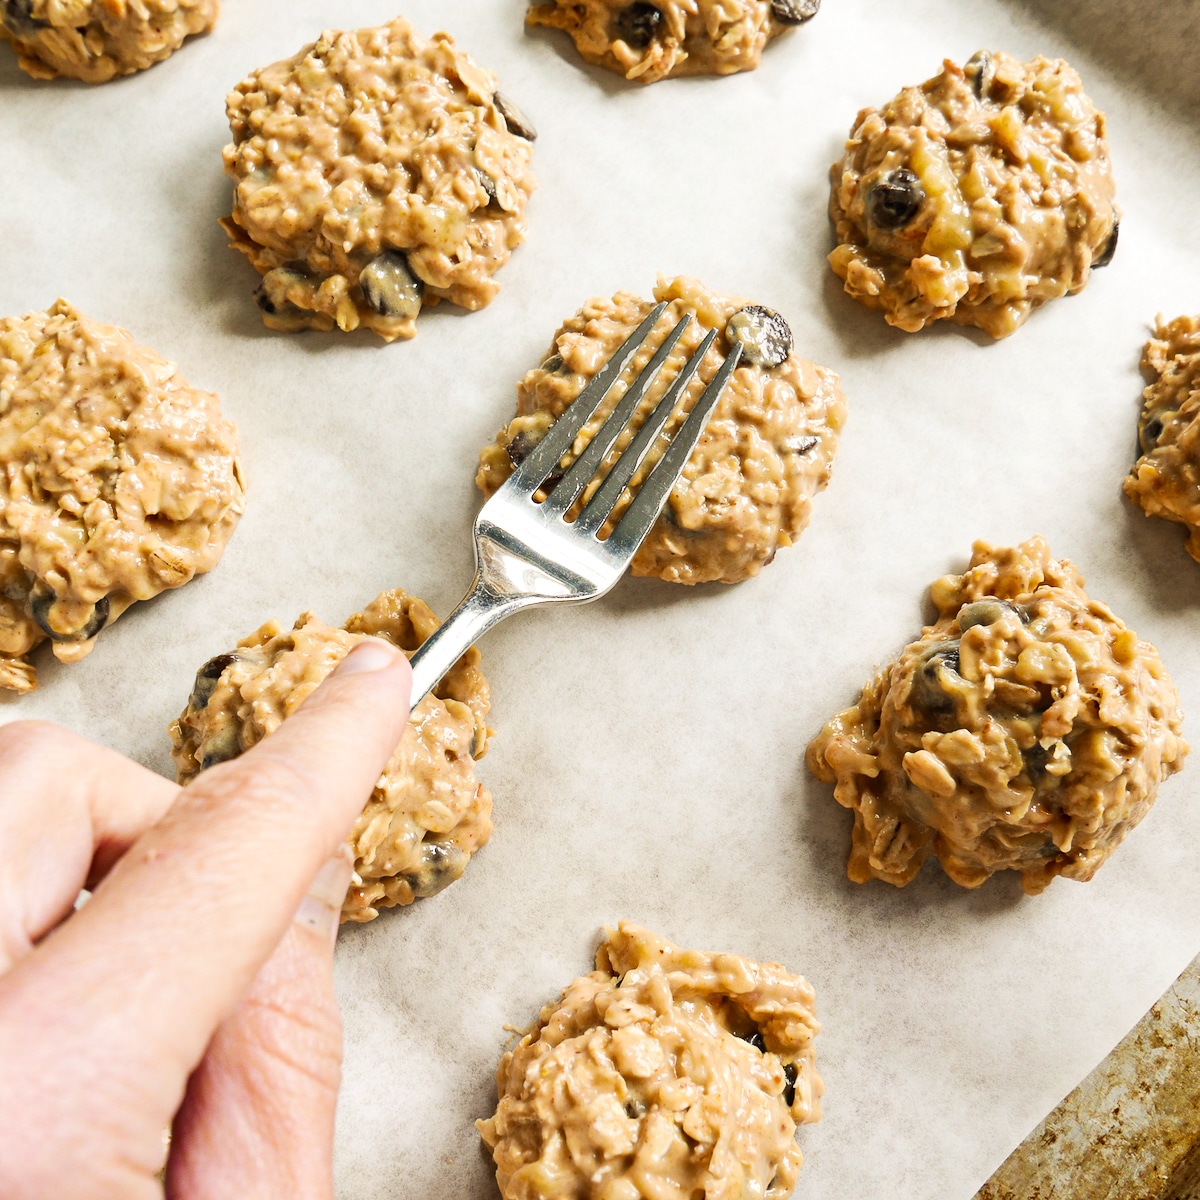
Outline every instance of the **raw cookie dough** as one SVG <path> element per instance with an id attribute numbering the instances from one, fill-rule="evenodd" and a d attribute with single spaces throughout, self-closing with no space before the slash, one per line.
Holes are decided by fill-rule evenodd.
<path id="1" fill-rule="evenodd" d="M 329 31 L 292 58 L 252 73 L 226 99 L 234 142 L 224 150 L 225 171 L 236 181 L 232 216 L 221 221 L 232 242 L 264 277 L 256 295 L 267 326 L 284 331 L 369 328 L 387 341 L 415 336 L 418 311 L 443 299 L 472 311 L 487 305 L 499 291 L 493 277 L 526 236 L 525 207 L 535 185 L 530 166 L 535 130 L 512 103 L 497 92 L 494 75 L 479 67 L 442 32 L 426 42 L 399 16 L 388 25 L 351 32 Z"/>
<path id="2" fill-rule="evenodd" d="M 121 328 L 94 322 L 61 299 L 47 311 L 0 319 L 0 688 L 26 693 L 37 685 L 28 653 L 49 637 L 58 660 L 75 663 L 91 651 L 94 637 L 133 603 L 182 585 L 215 566 L 243 511 L 244 495 L 233 425 L 222 418 L 217 396 L 187 386 L 171 363 L 136 342 Z"/>
<path id="3" fill-rule="evenodd" d="M 490 792 L 474 778 L 474 761 L 487 752 L 489 689 L 479 667 L 479 652 L 472 647 L 428 697 L 419 704 L 348 839 L 356 870 L 342 910 L 342 921 L 366 922 L 377 916 L 380 908 L 411 904 L 415 899 L 433 896 L 461 876 L 471 855 L 488 841 L 492 831 Z M 178 782 L 186 785 L 202 770 L 237 756 L 280 727 L 354 646 L 368 636 L 384 637 L 411 655 L 440 624 L 424 602 L 394 590 L 384 592 L 340 629 L 329 627 L 311 613 L 303 613 L 289 632 L 273 620 L 200 668 L 186 708 L 170 729 Z"/>
<path id="4" fill-rule="evenodd" d="M 50 79 L 61 75 L 92 83 L 100 83 L 147 68 L 169 57 L 188 37 L 213 29 L 219 14 L 219 0 L 0 0 L 0 39 L 11 40 L 22 69 L 35 78 Z"/>
<path id="5" fill-rule="evenodd" d="M 632 923 L 622 921 L 597 951 L 595 971 L 571 982 L 558 1001 L 542 1009 L 536 1027 L 502 1058 L 497 1073 L 498 1106 L 494 1116 L 476 1124 L 494 1159 L 503 1200 L 694 1200 L 780 1200 L 791 1195 L 803 1157 L 794 1139 L 796 1125 L 818 1121 L 823 1084 L 816 1070 L 813 1040 L 819 1029 L 811 986 L 776 963 L 759 964 L 737 955 L 682 950 Z"/>
<path id="6" fill-rule="evenodd" d="M 1181 768 L 1186 753 L 1178 695 L 1156 651 L 1083 590 L 1084 579 L 1070 562 L 1054 560 L 1044 539 L 1037 536 L 1013 549 L 977 542 L 967 573 L 941 577 L 930 590 L 939 618 L 866 685 L 858 704 L 836 715 L 807 749 L 807 767 L 821 780 L 835 784 L 835 799 L 855 813 L 848 875 L 857 883 L 875 877 L 901 887 L 914 879 L 927 855 L 936 854 L 949 877 L 964 887 L 977 887 L 998 870 L 1018 870 L 1026 893 L 1038 894 L 1058 875 L 1087 881 L 1153 804 L 1160 781 Z"/>
<path id="7" fill-rule="evenodd" d="M 978 327 L 997 339 L 1013 333 L 1035 308 L 1054 298 L 1083 290 L 1091 270 L 1108 264 L 1117 245 L 1118 219 L 1104 117 L 1083 92 L 1079 76 L 1066 62 L 1039 57 L 1026 64 L 1003 52 L 979 51 L 963 68 L 947 60 L 941 73 L 920 86 L 907 88 L 881 110 L 868 108 L 859 112 L 842 160 L 833 167 L 830 209 L 839 245 L 828 258 L 848 293 L 869 308 L 882 310 L 889 323 L 911 333 L 940 318 Z"/>
<path id="8" fill-rule="evenodd" d="M 639 371 L 676 322 L 688 312 L 695 317 L 645 399 L 634 427 L 641 423 L 710 328 L 724 331 L 713 349 L 726 355 L 732 337 L 743 340 L 744 354 L 662 515 L 633 559 L 632 573 L 680 583 L 737 582 L 755 574 L 808 525 L 812 497 L 826 486 L 847 406 L 835 373 L 796 356 L 787 323 L 772 310 L 711 292 L 695 279 L 660 280 L 653 298 L 671 303 L 631 365 Z M 476 484 L 490 496 L 653 307 L 653 302 L 624 291 L 610 299 L 592 299 L 557 331 L 546 360 L 518 384 L 517 415 L 482 452 Z M 712 351 L 686 394 L 688 409 L 720 365 Z M 580 451 L 625 390 L 619 383 L 577 441 Z M 607 463 L 633 438 L 629 431 L 620 437 Z M 650 468 L 644 466 L 632 479 L 635 489 Z M 628 502 L 623 500 L 613 512 L 618 519 Z M 667 429 L 675 429 L 681 418 L 677 415 Z"/>
<path id="9" fill-rule="evenodd" d="M 531 5 L 525 18 L 528 25 L 562 29 L 570 35 L 584 61 L 613 70 L 636 82 L 651 83 L 672 76 L 703 74 L 724 75 L 758 68 L 764 46 L 774 38 L 816 15 L 821 0 L 654 0 L 551 0 Z"/>
<path id="10" fill-rule="evenodd" d="M 1181 317 L 1166 324 L 1159 318 L 1155 337 L 1147 343 L 1141 366 L 1154 380 L 1144 391 L 1144 404 L 1139 423 L 1139 440 L 1142 453 L 1124 484 L 1125 493 L 1148 514 L 1181 523 L 1188 528 L 1187 552 L 1200 562 L 1200 317 Z"/>

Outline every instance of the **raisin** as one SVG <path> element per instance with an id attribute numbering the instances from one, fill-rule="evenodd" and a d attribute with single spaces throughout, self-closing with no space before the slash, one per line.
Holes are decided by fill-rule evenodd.
<path id="1" fill-rule="evenodd" d="M 995 77 L 995 69 L 992 55 L 987 50 L 980 50 L 964 66 L 963 71 L 976 97 L 982 101 L 988 96 Z"/>
<path id="2" fill-rule="evenodd" d="M 108 620 L 110 609 L 108 596 L 101 597 L 95 604 L 88 619 L 83 626 L 74 630 L 63 631 L 54 627 L 50 619 L 50 611 L 58 599 L 54 592 L 37 590 L 30 597 L 30 611 L 34 620 L 45 635 L 55 642 L 85 642 L 96 636 L 104 627 Z"/>
<path id="3" fill-rule="evenodd" d="M 899 168 L 892 171 L 872 188 L 867 201 L 868 216 L 872 223 L 883 229 L 897 229 L 907 224 L 914 218 L 925 199 L 925 193 L 917 176 L 908 168 Z"/>
<path id="4" fill-rule="evenodd" d="M 198 711 L 207 706 L 217 685 L 219 678 L 227 667 L 240 660 L 240 656 L 232 651 L 215 656 L 209 660 L 197 671 L 188 704 L 191 710 Z"/>
<path id="5" fill-rule="evenodd" d="M 1009 615 L 1022 616 L 1013 604 L 993 598 L 988 598 L 963 605 L 955 619 L 961 632 L 975 626 L 989 626 Z"/>
<path id="6" fill-rule="evenodd" d="M 1157 417 L 1149 419 L 1142 427 L 1139 436 L 1142 452 L 1149 453 L 1154 450 L 1164 431 L 1163 421 Z"/>
<path id="7" fill-rule="evenodd" d="M 725 335 L 731 346 L 735 343 L 742 345 L 744 361 L 758 367 L 772 369 L 782 364 L 790 354 L 793 344 L 792 332 L 785 319 L 774 311 L 759 305 L 750 305 L 735 312 L 726 324 Z"/>
<path id="8" fill-rule="evenodd" d="M 1040 778 L 1044 775 L 1049 753 L 1039 742 L 1035 742 L 1031 747 L 1023 752 L 1023 758 L 1025 771 L 1029 779 L 1035 786 Z"/>
<path id="9" fill-rule="evenodd" d="M 618 12 L 615 18 L 615 29 L 618 37 L 634 49 L 645 49 L 654 38 L 663 20 L 663 14 L 658 8 L 644 0 L 637 1 Z"/>
<path id="10" fill-rule="evenodd" d="M 508 130 L 516 136 L 531 142 L 535 141 L 538 135 L 535 127 L 515 104 L 497 91 L 493 98 L 493 103 L 504 120 Z"/>
<path id="11" fill-rule="evenodd" d="M 434 841 L 426 841 L 421 844 L 422 863 L 415 871 L 405 873 L 400 877 L 408 883 L 416 898 L 430 898 L 461 877 L 469 856 L 453 844 Z"/>
<path id="12" fill-rule="evenodd" d="M 498 200 L 495 180 L 485 172 L 478 168 L 474 169 L 482 188 L 488 200 L 487 208 L 498 204 Z"/>
<path id="13" fill-rule="evenodd" d="M 200 770 L 206 770 L 215 765 L 237 758 L 242 752 L 237 723 L 230 722 L 218 731 L 215 735 L 204 742 L 201 747 L 203 751 L 200 761 Z"/>
<path id="14" fill-rule="evenodd" d="M 912 684 L 912 699 L 914 703 L 928 712 L 936 714 L 949 714 L 955 711 L 954 699 L 946 685 L 946 674 L 952 674 L 957 680 L 959 664 L 959 643 L 955 641 L 946 641 L 932 644 L 924 653 L 922 660 L 914 672 Z"/>
<path id="15" fill-rule="evenodd" d="M 538 439 L 533 438 L 528 432 L 522 431 L 515 436 L 505 447 L 508 457 L 514 466 L 519 466 L 538 443 Z"/>
<path id="16" fill-rule="evenodd" d="M 374 311 L 387 318 L 414 318 L 421 311 L 424 285 L 413 273 L 404 254 L 393 250 L 386 250 L 371 260 L 360 273 L 358 282 L 366 302 Z"/>
<path id="17" fill-rule="evenodd" d="M 33 17 L 32 0 L 3 0 L 0 4 L 0 24 L 4 25 L 16 38 L 33 38 L 39 30 L 49 27 L 49 22 Z"/>
<path id="18" fill-rule="evenodd" d="M 1118 244 L 1120 223 L 1119 219 L 1114 218 L 1112 231 L 1105 245 L 1092 263 L 1092 269 L 1099 269 L 1107 266 L 1112 262 Z"/>
<path id="19" fill-rule="evenodd" d="M 792 26 L 799 25 L 809 20 L 816 15 L 820 7 L 821 0 L 771 0 L 771 10 L 775 20 L 781 24 Z"/>

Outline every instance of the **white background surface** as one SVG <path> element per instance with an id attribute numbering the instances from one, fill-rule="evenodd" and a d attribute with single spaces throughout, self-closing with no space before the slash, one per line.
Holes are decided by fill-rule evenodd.
<path id="1" fill-rule="evenodd" d="M 342 934 L 336 966 L 348 1037 L 337 1176 L 342 1197 L 483 1200 L 496 1194 L 471 1121 L 488 1113 L 505 1024 L 522 1026 L 591 960 L 601 923 L 629 916 L 682 944 L 778 959 L 817 987 L 827 1116 L 800 1134 L 807 1160 L 796 1195 L 804 1200 L 966 1200 L 1030 1128 L 1110 1049 L 1199 949 L 1200 766 L 1169 782 L 1151 815 L 1088 886 L 1061 881 L 1033 900 L 1009 877 L 967 893 L 929 866 L 906 891 L 844 880 L 850 818 L 802 768 L 804 744 L 921 625 L 930 580 L 964 564 L 973 538 L 1010 542 L 1040 532 L 1084 569 L 1091 591 L 1158 646 L 1192 714 L 1200 710 L 1199 574 L 1175 528 L 1145 519 L 1120 498 L 1120 480 L 1132 461 L 1147 322 L 1200 308 L 1199 4 L 1083 0 L 828 0 L 816 20 L 770 48 L 758 73 L 636 87 L 579 64 L 565 38 L 522 32 L 522 0 L 410 0 L 405 11 L 423 33 L 449 29 L 539 125 L 529 239 L 502 273 L 499 300 L 478 315 L 442 308 L 421 317 L 417 340 L 385 347 L 369 334 L 284 336 L 266 331 L 250 298 L 257 278 L 216 226 L 231 191 L 221 171 L 224 93 L 252 68 L 291 54 L 326 27 L 374 24 L 394 16 L 394 0 L 230 0 L 218 30 L 148 73 L 99 88 L 31 81 L 0 51 L 0 313 L 45 307 L 59 294 L 177 360 L 189 382 L 217 391 L 240 428 L 250 489 L 247 516 L 215 573 L 124 616 L 84 664 L 62 669 L 43 651 L 37 694 L 0 701 L 0 721 L 35 715 L 60 721 L 169 774 L 166 725 L 186 700 L 195 667 L 273 615 L 287 621 L 308 607 L 335 624 L 385 586 L 404 586 L 445 614 L 468 585 L 476 451 L 512 413 L 515 380 L 541 357 L 557 324 L 589 295 L 651 288 L 657 271 L 688 273 L 784 312 L 804 354 L 841 372 L 851 411 L 832 481 L 804 538 L 751 582 L 689 590 L 633 579 L 600 605 L 519 618 L 483 644 L 498 736 L 479 773 L 495 794 L 495 838 L 447 893 Z M 1053 303 L 1002 344 L 949 326 L 906 336 L 846 298 L 828 268 L 827 173 L 857 112 L 982 47 L 1069 57 L 1108 116 L 1124 226 L 1116 259 L 1080 296 Z"/>

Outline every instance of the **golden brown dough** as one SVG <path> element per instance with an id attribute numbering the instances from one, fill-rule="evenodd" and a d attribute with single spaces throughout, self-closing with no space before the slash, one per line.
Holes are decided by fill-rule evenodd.
<path id="1" fill-rule="evenodd" d="M 1139 423 L 1139 440 L 1142 453 L 1124 484 L 1125 493 L 1149 515 L 1181 523 L 1188 529 L 1187 552 L 1200 562 L 1200 317 L 1184 317 L 1165 323 L 1159 318 L 1155 337 L 1146 344 L 1141 366 L 1153 379 L 1143 393 L 1144 403 Z"/>
<path id="2" fill-rule="evenodd" d="M 907 88 L 881 109 L 867 108 L 859 113 L 841 161 L 833 165 L 830 210 L 838 244 L 828 259 L 849 294 L 868 307 L 882 310 L 889 324 L 911 332 L 941 318 L 980 328 L 997 339 L 1009 335 L 1047 300 L 1083 290 L 1092 269 L 1108 264 L 1117 245 L 1118 217 L 1104 118 L 1083 91 L 1079 76 L 1066 62 L 1039 57 L 1024 63 L 1003 52 L 980 51 L 962 68 L 947 59 L 941 73 L 920 86 Z"/>
<path id="3" fill-rule="evenodd" d="M 714 293 L 692 278 L 661 280 L 652 295 L 670 305 L 633 361 L 632 371 L 640 370 L 678 320 L 687 313 L 695 317 L 645 398 L 631 430 L 640 425 L 709 330 L 722 331 L 714 349 L 727 354 L 733 337 L 750 346 L 717 406 L 664 511 L 633 560 L 632 573 L 679 583 L 737 582 L 754 575 L 808 526 L 813 496 L 827 485 L 847 406 L 835 373 L 793 354 L 791 332 L 780 315 L 743 300 Z M 609 299 L 592 299 L 556 332 L 547 359 L 518 384 L 517 415 L 482 452 L 476 484 L 490 496 L 654 306 L 653 302 L 624 291 Z M 717 355 L 712 351 L 686 393 L 688 409 L 718 368 Z M 581 434 L 577 450 L 592 437 L 625 388 L 620 383 Z M 632 481 L 635 489 L 658 457 L 653 454 Z M 630 431 L 619 439 L 607 463 L 633 438 Z M 623 500 L 614 511 L 618 519 L 627 502 Z M 677 414 L 667 430 L 675 429 L 682 418 Z"/>
<path id="4" fill-rule="evenodd" d="M 169 57 L 188 37 L 212 30 L 219 16 L 219 0 L 0 0 L 0 39 L 11 40 L 21 68 L 36 78 L 51 79 L 61 75 L 94 84 L 144 69 Z"/>
<path id="5" fill-rule="evenodd" d="M 535 131 L 513 103 L 497 92 L 495 76 L 477 66 L 444 32 L 425 41 L 399 16 L 388 25 L 350 32 L 328 31 L 292 58 L 251 73 L 226 99 L 233 140 L 224 150 L 225 170 L 236 182 L 232 215 L 221 222 L 232 242 L 264 277 L 256 296 L 267 326 L 285 331 L 369 328 L 387 341 L 415 336 L 418 311 L 444 299 L 472 311 L 487 305 L 499 291 L 494 276 L 526 234 L 525 207 L 535 185 L 530 166 Z"/>
<path id="6" fill-rule="evenodd" d="M 355 875 L 343 906 L 342 921 L 373 920 L 380 908 L 407 904 L 436 894 L 461 876 L 471 855 L 486 843 L 492 831 L 490 792 L 475 780 L 474 761 L 487 752 L 489 688 L 479 668 L 479 652 L 472 647 L 429 696 L 416 707 L 402 737 L 347 840 L 354 855 Z M 305 612 L 288 632 L 273 620 L 200 668 L 186 708 L 170 729 L 178 781 L 186 785 L 203 769 L 238 756 L 271 733 L 294 712 L 351 649 L 368 636 L 383 637 L 411 655 L 440 624 L 424 602 L 395 590 L 385 592 L 338 630 Z"/>
<path id="7" fill-rule="evenodd" d="M 777 36 L 815 16 L 821 0 L 653 0 L 548 0 L 531 5 L 527 13 L 526 24 L 560 29 L 570 34 L 583 60 L 624 75 L 629 80 L 647 84 L 672 76 L 704 74 L 724 75 L 758 68 L 764 47 Z"/>
<path id="8" fill-rule="evenodd" d="M 173 365 L 117 327 L 90 320 L 61 299 L 47 311 L 0 319 L 0 687 L 24 693 L 37 684 L 28 653 L 49 638 L 59 661 L 76 662 L 91 652 L 95 636 L 133 603 L 180 586 L 216 565 L 244 509 L 244 492 L 233 425 L 222 417 L 217 396 L 188 386 Z"/>
<path id="9" fill-rule="evenodd" d="M 1013 549 L 976 543 L 968 572 L 938 579 L 930 591 L 939 618 L 868 683 L 856 705 L 834 716 L 808 748 L 807 767 L 821 780 L 835 784 L 835 798 L 856 816 L 848 874 L 857 883 L 876 877 L 901 887 L 914 878 L 928 854 L 936 855 L 953 881 L 974 888 L 1000 869 L 1020 871 L 1025 892 L 1040 893 L 1057 875 L 1087 881 L 1153 805 L 1161 781 L 1182 767 L 1186 753 L 1178 695 L 1156 651 L 1083 590 L 1083 578 L 1071 563 L 1053 559 L 1043 538 L 1035 537 Z"/>
<path id="10" fill-rule="evenodd" d="M 810 985 L 775 962 L 760 964 L 736 955 L 683 950 L 630 922 L 621 922 L 598 948 L 595 971 L 572 982 L 498 1066 L 496 1113 L 476 1125 L 494 1160 L 503 1200 L 697 1200 L 782 1200 L 791 1195 L 803 1157 L 794 1139 L 796 1125 L 818 1121 L 823 1084 L 816 1070 L 813 1040 L 819 1030 Z"/>

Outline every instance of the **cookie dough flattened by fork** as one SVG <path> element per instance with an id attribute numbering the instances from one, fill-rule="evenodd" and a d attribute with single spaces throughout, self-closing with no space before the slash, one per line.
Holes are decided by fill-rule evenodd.
<path id="1" fill-rule="evenodd" d="M 12 42 L 22 69 L 35 78 L 49 79 L 64 76 L 90 83 L 103 83 L 115 77 L 140 71 L 170 57 L 188 37 L 212 30 L 219 16 L 219 0 L 0 0 L 0 36 Z"/>
<path id="2" fill-rule="evenodd" d="M 215 566 L 243 511 L 244 495 L 233 425 L 222 418 L 217 397 L 186 385 L 172 364 L 136 342 L 121 328 L 92 321 L 61 300 L 48 310 L 0 320 L 0 688 L 28 692 L 37 682 L 27 654 L 48 638 L 59 661 L 76 662 L 91 652 L 96 635 L 133 603 L 180 586 Z"/>
<path id="3" fill-rule="evenodd" d="M 487 751 L 489 688 L 480 669 L 478 651 L 472 647 L 415 711 L 348 839 L 356 871 L 342 910 L 342 921 L 366 922 L 377 916 L 380 908 L 411 904 L 415 899 L 433 896 L 461 876 L 472 854 L 486 843 L 492 831 L 490 792 L 475 780 L 474 762 Z M 370 635 L 387 639 L 411 656 L 440 624 L 424 602 L 395 590 L 385 592 L 338 630 L 304 612 L 290 631 L 273 621 L 199 668 L 188 704 L 170 729 L 178 781 L 186 785 L 203 769 L 236 757 L 278 728 L 354 646 Z"/>
<path id="4" fill-rule="evenodd" d="M 632 562 L 633 573 L 679 583 L 738 582 L 754 575 L 807 527 L 814 495 L 827 485 L 847 406 L 835 373 L 793 353 L 791 332 L 783 318 L 769 309 L 710 291 L 696 280 L 682 277 L 659 282 L 652 295 L 669 306 L 631 365 L 630 373 L 640 371 L 671 328 L 687 313 L 695 317 L 644 401 L 638 416 L 608 455 L 610 464 L 709 330 L 721 331 L 714 349 L 726 355 L 736 339 L 742 341 L 744 354 L 661 515 Z M 529 372 L 518 386 L 517 415 L 481 453 L 476 484 L 490 496 L 654 306 L 654 302 L 624 291 L 609 299 L 593 299 L 560 327 L 541 366 Z M 712 351 L 685 395 L 688 408 L 717 370 L 718 355 Z M 581 434 L 580 450 L 624 392 L 620 383 Z M 628 504 L 622 500 L 614 511 L 614 522 Z M 636 490 L 649 467 L 632 479 Z M 681 419 L 678 413 L 667 427 L 671 432 Z"/>
<path id="5" fill-rule="evenodd" d="M 651 83 L 673 76 L 705 74 L 724 75 L 756 69 L 767 42 L 816 15 L 821 0 L 653 0 L 549 0 L 531 5 L 526 17 L 527 25 L 561 29 L 570 34 L 583 60 L 616 72 L 635 82 Z"/>
<path id="6" fill-rule="evenodd" d="M 913 880 L 927 856 L 936 855 L 947 875 L 963 887 L 977 887 L 999 870 L 1018 871 L 1025 892 L 1036 895 L 1058 876 L 1088 881 L 1151 807 L 1163 779 L 1181 769 L 1186 753 L 1178 695 L 1156 651 L 1083 590 L 1083 578 L 1071 562 L 1053 559 L 1043 538 L 1036 537 L 1012 549 L 976 543 L 968 571 L 936 580 L 930 592 L 939 618 L 866 685 L 857 704 L 835 715 L 808 748 L 807 766 L 818 779 L 835 784 L 834 798 L 855 813 L 848 875 L 855 883 L 877 878 L 901 887 Z"/>
<path id="7" fill-rule="evenodd" d="M 496 1113 L 476 1126 L 494 1159 L 503 1200 L 572 1197 L 582 1200 L 646 1197 L 788 1197 L 794 1188 L 803 1157 L 794 1137 L 797 1125 L 819 1121 L 823 1085 L 816 1069 L 813 1041 L 819 1029 L 811 986 L 778 964 L 755 962 L 737 955 L 683 950 L 630 922 L 621 922 L 598 948 L 595 971 L 574 980 L 498 1066 Z"/>
<path id="8" fill-rule="evenodd" d="M 1104 118 L 1084 92 L 1078 74 L 1066 62 L 1039 57 L 1025 63 L 1003 52 L 980 51 L 962 67 L 947 60 L 940 74 L 904 91 L 881 108 L 860 111 L 840 161 L 833 166 L 830 208 L 838 245 L 828 259 L 847 292 L 868 308 L 882 310 L 888 323 L 910 333 L 940 319 L 977 327 L 997 339 L 1013 333 L 1034 310 L 1050 300 L 1084 289 L 1092 269 L 1108 264 L 1116 248 L 1119 219 Z"/>
<path id="9" fill-rule="evenodd" d="M 535 130 L 512 102 L 497 92 L 495 76 L 475 64 L 444 32 L 425 41 L 399 16 L 388 25 L 351 32 L 327 32 L 292 58 L 251 73 L 226 99 L 233 140 L 224 150 L 225 171 L 235 180 L 233 211 L 222 223 L 234 248 L 245 254 L 264 279 L 255 295 L 267 326 L 285 331 L 369 328 L 387 341 L 414 336 L 419 310 L 445 300 L 472 311 L 487 305 L 499 291 L 494 276 L 526 236 L 525 208 L 535 185 L 530 165 Z"/>
<path id="10" fill-rule="evenodd" d="M 1144 401 L 1139 423 L 1139 442 L 1142 453 L 1124 484 L 1125 493 L 1148 514 L 1183 524 L 1188 529 L 1187 552 L 1200 562 L 1200 316 L 1184 317 L 1165 323 L 1160 318 L 1155 335 L 1146 345 L 1141 366 L 1153 380 L 1143 393 Z"/>

